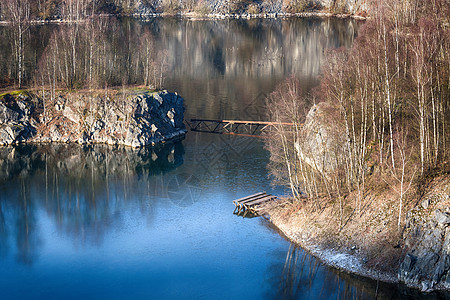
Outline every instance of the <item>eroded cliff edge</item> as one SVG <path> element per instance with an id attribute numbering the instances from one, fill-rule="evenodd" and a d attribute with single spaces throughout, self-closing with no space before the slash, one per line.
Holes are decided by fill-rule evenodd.
<path id="1" fill-rule="evenodd" d="M 88 144 L 97 143 L 124 145 L 134 147 L 151 145 L 183 136 L 187 132 L 183 122 L 184 114 L 184 100 L 176 93 L 164 91 L 152 91 L 141 89 L 130 89 L 128 90 L 115 90 L 90 92 L 63 92 L 55 94 L 48 92 L 22 92 L 8 93 L 0 96 L 0 145 L 6 145 L 30 142 L 36 143 L 43 142 L 55 142 Z"/>

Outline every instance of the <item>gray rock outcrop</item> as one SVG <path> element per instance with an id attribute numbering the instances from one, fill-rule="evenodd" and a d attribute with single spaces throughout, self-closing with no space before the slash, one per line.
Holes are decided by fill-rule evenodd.
<path id="1" fill-rule="evenodd" d="M 421 204 L 407 214 L 406 227 L 404 238 L 405 243 L 404 247 L 407 252 L 400 266 L 398 275 L 399 280 L 410 286 L 419 288 L 423 291 L 427 291 L 437 288 L 450 289 L 450 209 L 449 205 L 450 201 L 450 184 L 438 185 L 440 190 L 425 197 Z"/>
<path id="2" fill-rule="evenodd" d="M 184 114 L 183 99 L 178 94 L 167 92 L 132 91 L 128 92 L 117 93 L 113 97 L 79 93 L 60 96 L 54 101 L 46 101 L 46 112 L 34 108 L 43 101 L 34 95 L 29 95 L 15 98 L 7 95 L 0 102 L 0 145 L 6 145 L 27 142 L 74 142 L 82 144 L 100 143 L 115 144 L 137 147 L 154 144 L 182 136 L 187 132 L 183 122 Z"/>
<path id="3" fill-rule="evenodd" d="M 21 94 L 16 99 L 9 95 L 5 95 L 0 103 L 0 145 L 11 144 L 24 141 L 30 138 L 35 133 L 35 129 L 31 124 L 31 115 L 34 111 L 34 105 L 28 100 L 28 96 Z"/>
<path id="4" fill-rule="evenodd" d="M 312 0 L 314 1 L 310 1 L 316 5 L 318 5 L 327 9 L 338 9 L 342 11 L 342 12 L 355 13 L 369 9 L 366 1 L 356 0 L 345 0 L 341 1 L 329 0 Z"/>
<path id="5" fill-rule="evenodd" d="M 301 140 L 296 142 L 295 145 L 299 158 L 311 167 L 326 176 L 338 168 L 342 159 L 346 144 L 345 131 L 333 117 L 334 108 L 328 103 L 323 102 L 313 106 L 308 113 L 303 127 Z"/>

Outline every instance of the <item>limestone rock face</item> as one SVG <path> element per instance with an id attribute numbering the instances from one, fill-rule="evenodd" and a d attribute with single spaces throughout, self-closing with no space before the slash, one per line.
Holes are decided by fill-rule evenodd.
<path id="1" fill-rule="evenodd" d="M 17 143 L 27 140 L 34 134 L 35 128 L 30 123 L 31 119 L 31 115 L 34 111 L 34 106 L 28 96 L 20 95 L 15 100 L 12 96 L 6 95 L 0 102 L 0 145 L 5 145 Z"/>
<path id="2" fill-rule="evenodd" d="M 405 243 L 404 248 L 408 251 L 400 266 L 398 275 L 399 280 L 410 286 L 417 287 L 424 291 L 433 290 L 435 287 L 450 289 L 450 183 L 446 182 L 440 185 L 436 192 L 426 196 L 421 205 L 408 213 L 404 238 Z"/>
<path id="3" fill-rule="evenodd" d="M 302 136 L 301 141 L 296 142 L 295 146 L 300 159 L 319 172 L 326 175 L 338 168 L 342 159 L 344 148 L 346 144 L 345 131 L 343 127 L 335 120 L 331 116 L 335 115 L 335 109 L 329 104 L 323 102 L 313 106 L 308 113 L 302 131 Z"/>
<path id="4" fill-rule="evenodd" d="M 351 13 L 355 13 L 359 11 L 363 11 L 368 9 L 367 2 L 368 1 L 356 0 L 347 0 L 343 1 L 340 1 L 338 5 L 338 9 L 340 9 L 346 12 Z M 330 9 L 336 6 L 336 1 L 332 0 L 314 0 L 315 4 L 317 4 L 325 8 Z"/>
<path id="5" fill-rule="evenodd" d="M 339 12 L 355 13 L 359 11 L 363 11 L 368 9 L 367 0 L 343 0 L 339 1 L 333 0 L 309 0 L 309 5 L 321 7 L 327 10 L 336 10 Z M 132 8 L 132 14 L 143 16 L 157 12 L 159 7 L 163 4 L 163 0 L 148 1 L 140 0 L 136 0 Z M 228 2 L 224 0 L 207 0 L 205 3 L 210 7 L 213 13 L 222 14 L 228 10 Z M 261 4 L 265 12 L 276 13 L 282 13 L 285 11 L 281 2 L 272 1 L 270 4 L 263 1 Z"/>
<path id="6" fill-rule="evenodd" d="M 5 145 L 23 142 L 74 142 L 82 144 L 100 143 L 115 144 L 137 147 L 154 144 L 184 135 L 187 131 L 183 122 L 184 114 L 184 108 L 183 99 L 178 94 L 165 91 L 160 92 L 134 91 L 134 92 L 118 94 L 111 98 L 87 94 L 70 94 L 58 97 L 54 103 L 46 103 L 46 114 L 35 112 L 33 103 L 41 101 L 36 96 L 18 100 L 11 97 L 0 100 L 0 145 Z"/>

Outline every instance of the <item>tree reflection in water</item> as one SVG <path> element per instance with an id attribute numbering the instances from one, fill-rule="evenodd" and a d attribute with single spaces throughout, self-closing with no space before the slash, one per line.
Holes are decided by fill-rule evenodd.
<path id="1" fill-rule="evenodd" d="M 298 299 L 303 295 L 307 295 L 314 291 L 314 295 L 323 299 L 330 299 L 334 298 L 341 299 L 360 299 L 367 296 L 364 290 L 360 290 L 350 285 L 348 281 L 341 281 L 340 277 L 330 269 L 324 268 L 323 264 L 301 248 L 291 243 L 286 256 L 285 263 L 283 267 L 282 276 L 282 281 L 280 282 L 278 292 L 285 298 L 289 299 L 293 298 Z"/>
<path id="2" fill-rule="evenodd" d="M 60 233 L 71 236 L 75 244 L 91 243 L 100 244 L 105 233 L 121 225 L 123 221 L 121 212 L 125 208 L 136 207 L 147 217 L 151 216 L 154 203 L 147 198 L 167 196 L 168 185 L 164 176 L 160 176 L 161 180 L 149 180 L 150 177 L 163 174 L 183 164 L 184 147 L 180 141 L 173 143 L 168 143 L 154 147 L 135 149 L 124 147 L 101 145 L 82 146 L 77 144 L 63 144 L 34 146 L 28 145 L 0 148 L 0 223 L 0 258 L 6 256 L 15 242 L 17 258 L 22 264 L 32 264 L 40 244 L 38 220 L 38 214 L 45 213 L 55 222 Z M 146 189 L 146 199 L 142 197 L 142 189 Z"/>
<path id="3" fill-rule="evenodd" d="M 14 213 L 17 214 L 15 234 L 18 252 L 17 253 L 17 259 L 22 263 L 27 264 L 31 264 L 36 254 L 35 250 L 39 245 L 39 238 L 37 234 L 36 217 L 34 211 L 34 204 L 31 200 L 30 190 L 26 187 L 26 183 L 22 177 L 19 184 L 16 188 L 17 190 L 18 188 L 16 201 L 14 209 Z"/>

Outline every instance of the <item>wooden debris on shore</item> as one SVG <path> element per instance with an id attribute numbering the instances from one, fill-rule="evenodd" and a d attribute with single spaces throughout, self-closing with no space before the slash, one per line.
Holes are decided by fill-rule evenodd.
<path id="1" fill-rule="evenodd" d="M 243 215 L 244 217 L 249 213 L 253 215 L 259 215 L 259 210 L 262 205 L 270 201 L 276 201 L 277 197 L 264 192 L 260 192 L 255 194 L 238 199 L 232 201 L 235 205 L 235 209 L 233 213 L 237 213 L 239 215 Z"/>

